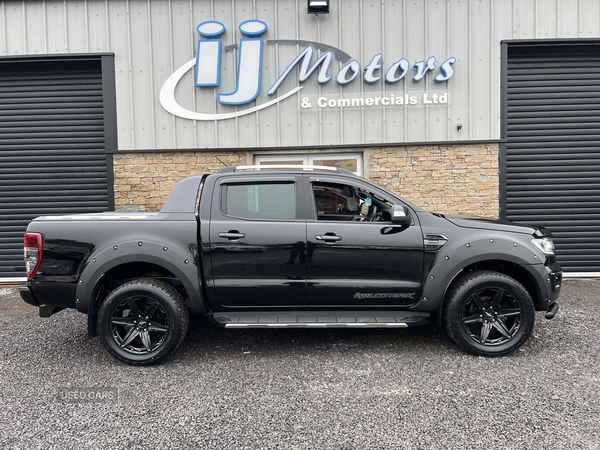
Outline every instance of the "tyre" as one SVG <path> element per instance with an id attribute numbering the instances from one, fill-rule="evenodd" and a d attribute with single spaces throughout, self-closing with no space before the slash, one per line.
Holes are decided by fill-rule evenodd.
<path id="1" fill-rule="evenodd" d="M 465 275 L 452 290 L 445 305 L 444 316 L 444 323 L 447 333 L 461 348 L 475 355 L 488 356 L 501 356 L 516 350 L 528 339 L 534 326 L 535 314 L 533 302 L 527 290 L 519 282 L 508 276 L 494 271 L 477 271 Z"/>
<path id="2" fill-rule="evenodd" d="M 115 358 L 132 365 L 148 365 L 156 363 L 164 359 L 177 349 L 185 337 L 189 322 L 188 312 L 180 295 L 172 286 L 162 281 L 151 279 L 138 279 L 124 284 L 112 291 L 100 307 L 98 315 L 98 330 L 103 345 Z"/>

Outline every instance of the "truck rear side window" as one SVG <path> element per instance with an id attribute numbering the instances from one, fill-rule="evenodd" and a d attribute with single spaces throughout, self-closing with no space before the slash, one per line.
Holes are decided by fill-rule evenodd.
<path id="1" fill-rule="evenodd" d="M 294 183 L 256 183 L 254 184 L 229 184 L 224 186 L 222 201 L 222 209 L 224 214 L 240 218 L 274 220 L 294 220 L 296 215 L 295 198 L 295 187 Z"/>

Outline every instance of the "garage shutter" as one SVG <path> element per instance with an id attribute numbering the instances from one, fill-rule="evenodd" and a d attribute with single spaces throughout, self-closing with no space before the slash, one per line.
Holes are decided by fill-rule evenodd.
<path id="1" fill-rule="evenodd" d="M 547 227 L 554 233 L 557 250 L 557 258 L 567 273 L 600 273 L 600 45 L 588 42 L 581 45 L 555 43 L 551 45 L 507 45 L 506 98 L 506 197 L 505 214 L 509 220 Z"/>
<path id="2" fill-rule="evenodd" d="M 23 261 L 23 233 L 30 220 L 40 215 L 106 211 L 109 206 L 107 183 L 107 165 L 104 138 L 102 71 L 100 59 L 80 61 L 0 61 L 0 279 L 26 276 Z"/>

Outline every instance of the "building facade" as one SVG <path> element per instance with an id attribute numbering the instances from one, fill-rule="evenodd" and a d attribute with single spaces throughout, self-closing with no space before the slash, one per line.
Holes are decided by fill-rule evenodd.
<path id="1" fill-rule="evenodd" d="M 131 0 L 31 1 L 0 1 L 0 280 L 23 276 L 21 237 L 28 221 L 37 215 L 100 211 L 150 211 L 159 209 L 176 181 L 187 175 L 215 171 L 227 165 L 266 164 L 276 162 L 331 165 L 347 168 L 384 186 L 425 209 L 446 214 L 501 218 L 544 226 L 555 232 L 559 260 L 571 276 L 593 276 L 600 273 L 600 131 L 600 50 L 600 3 L 594 0 L 330 0 L 328 14 L 308 14 L 307 0 Z"/>

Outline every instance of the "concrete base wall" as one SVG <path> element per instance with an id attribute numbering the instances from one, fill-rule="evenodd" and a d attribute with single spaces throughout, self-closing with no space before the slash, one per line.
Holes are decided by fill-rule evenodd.
<path id="1" fill-rule="evenodd" d="M 373 181 L 427 210 L 448 214 L 468 215 L 495 218 L 499 215 L 499 144 L 462 144 L 438 146 L 414 146 L 371 148 L 364 151 L 365 175 Z M 213 173 L 224 167 L 220 160 L 228 166 L 246 165 L 252 157 L 248 152 L 216 152 L 117 153 L 113 155 L 115 206 L 116 211 L 155 211 L 159 210 L 177 181 L 187 176 L 205 173 Z"/>

